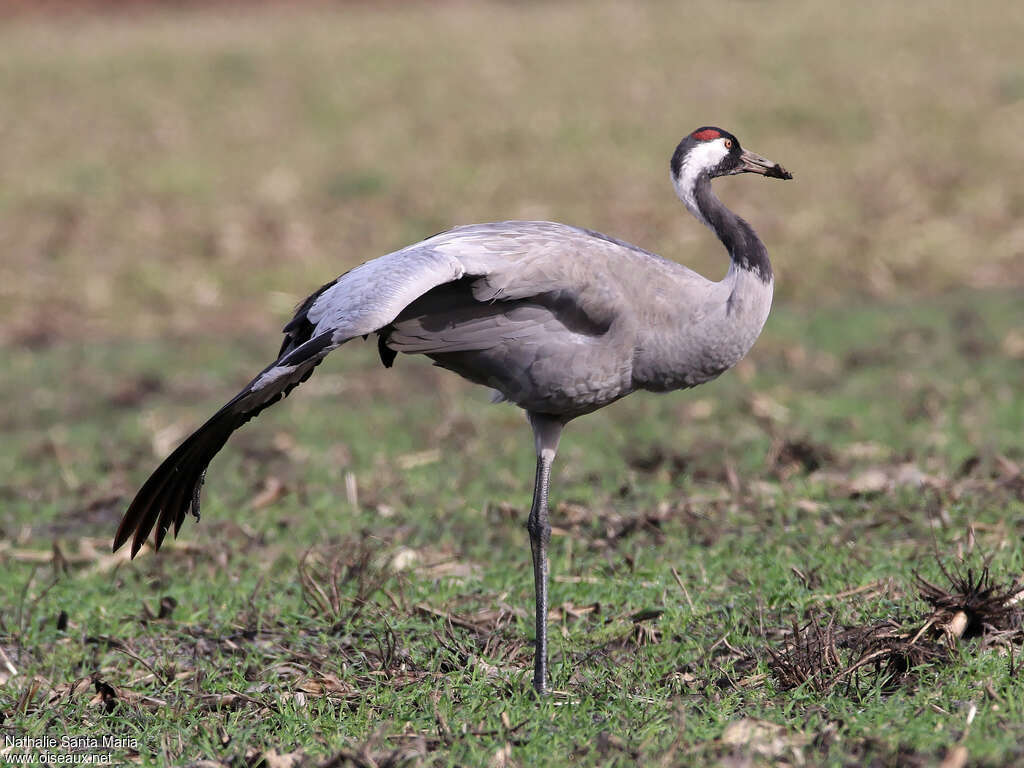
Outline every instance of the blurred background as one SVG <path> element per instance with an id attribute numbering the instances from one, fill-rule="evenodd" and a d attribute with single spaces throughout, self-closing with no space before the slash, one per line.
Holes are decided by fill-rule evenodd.
<path id="1" fill-rule="evenodd" d="M 916 577 L 946 582 L 942 563 L 974 552 L 1005 585 L 1024 570 L 1024 389 L 1024 17 L 1019 0 L 920 3 L 724 0 L 709 2 L 195 2 L 0 0 L 0 654 L 0 720 L 7 731 L 96 733 L 82 675 L 102 674 L 124 699 L 159 703 L 137 721 L 144 753 L 162 744 L 164 765 L 189 755 L 228 755 L 222 765 L 257 764 L 244 747 L 338 750 L 385 733 L 437 745 L 439 733 L 485 734 L 453 746 L 453 764 L 542 765 L 559 751 L 608 766 L 615 740 L 636 749 L 621 764 L 713 763 L 725 748 L 724 723 L 740 715 L 785 721 L 812 753 L 802 764 L 964 765 L 942 760 L 951 740 L 987 765 L 1018 763 L 1024 738 L 1014 657 L 968 653 L 909 698 L 790 695 L 745 664 L 829 601 L 846 626 L 917 615 Z M 493 658 L 512 679 L 530 664 L 532 578 L 524 531 L 535 458 L 522 413 L 419 358 L 381 369 L 372 339 L 333 354 L 295 396 L 239 432 L 213 464 L 204 492 L 203 524 L 130 564 L 108 547 L 124 508 L 159 460 L 271 360 L 297 301 L 350 267 L 459 224 L 515 218 L 556 220 L 609 233 L 720 279 L 729 264 L 720 244 L 674 199 L 668 160 L 682 136 L 711 123 L 795 173 L 792 183 L 743 176 L 716 181 L 719 197 L 751 222 L 768 246 L 776 273 L 776 303 L 758 344 L 736 370 L 693 392 L 629 398 L 568 428 L 555 466 L 552 559 L 556 683 L 583 700 L 518 732 L 530 743 L 508 763 L 510 723 L 536 722 L 533 697 L 511 704 L 467 658 Z M 340 624 L 308 602 L 307 550 L 326 563 L 361 547 L 393 557 L 393 589 L 344 636 L 402 639 L 397 678 L 357 661 L 374 642 L 338 649 Z M 284 693 L 317 698 L 286 727 L 261 707 L 208 703 L 254 673 Z M 488 630 L 458 653 L 436 631 L 450 611 Z M 337 718 L 331 702 L 340 678 L 362 715 Z M 313 688 L 277 667 L 301 647 Z M 277 652 L 236 632 L 277 627 Z M 244 643 L 195 651 L 197 637 Z M 168 705 L 151 672 L 169 669 Z M 364 576 L 343 585 L 362 607 Z M 435 695 L 458 686 L 450 711 Z"/>
<path id="2" fill-rule="evenodd" d="M 719 246 L 677 203 L 668 180 L 668 159 L 678 139 L 701 124 L 717 124 L 737 134 L 744 145 L 791 168 L 795 184 L 722 180 L 718 193 L 756 226 L 776 262 L 778 302 L 805 307 L 1024 285 L 1024 65 L 1019 50 L 1022 26 L 1015 2 L 914 4 L 787 2 L 655 3 L 159 3 L 62 0 L 48 3 L 5 2 L 0 37 L 0 340 L 16 346 L 115 338 L 268 335 L 268 346 L 296 300 L 351 266 L 453 225 L 506 218 L 554 219 L 612 234 L 719 277 L 727 265 Z"/>

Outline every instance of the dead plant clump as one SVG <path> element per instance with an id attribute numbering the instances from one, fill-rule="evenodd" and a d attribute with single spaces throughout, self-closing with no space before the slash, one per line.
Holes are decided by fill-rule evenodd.
<path id="1" fill-rule="evenodd" d="M 324 616 L 333 622 L 332 631 L 337 631 L 356 620 L 371 601 L 373 596 L 384 588 L 392 574 L 379 556 L 378 549 L 363 540 L 351 546 L 342 546 L 332 557 L 325 559 L 318 553 L 311 550 L 304 555 L 298 567 L 303 599 L 314 615 Z M 355 596 L 349 596 L 350 584 L 355 586 Z"/>
<path id="2" fill-rule="evenodd" d="M 858 698 L 874 690 L 890 691 L 913 683 L 917 668 L 925 664 L 942 665 L 954 662 L 959 656 L 965 639 L 980 638 L 982 648 L 998 644 L 1009 646 L 1012 660 L 1014 643 L 1024 642 L 1024 590 L 1017 579 L 1008 584 L 995 584 L 987 567 L 977 575 L 969 568 L 966 574 L 951 574 L 940 565 L 951 586 L 943 589 L 917 576 L 919 595 L 933 608 L 929 615 L 907 627 L 906 623 L 891 619 L 864 626 L 838 626 L 835 616 L 813 615 L 803 627 L 794 623 L 780 649 L 768 649 L 774 674 L 783 690 L 806 685 L 818 693 L 827 693 L 841 686 L 846 695 Z"/>

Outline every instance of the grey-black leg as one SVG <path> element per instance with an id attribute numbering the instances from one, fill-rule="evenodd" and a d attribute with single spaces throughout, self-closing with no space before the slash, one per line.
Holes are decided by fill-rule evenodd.
<path id="1" fill-rule="evenodd" d="M 548 583 L 549 571 L 547 551 L 550 540 L 551 529 L 548 513 L 547 500 L 551 461 L 538 456 L 533 503 L 527 525 L 531 544 L 534 572 L 536 608 L 535 618 L 536 642 L 533 685 L 536 691 L 540 694 L 546 693 L 547 665 L 547 639 Z"/>
<path id="2" fill-rule="evenodd" d="M 548 495 L 551 465 L 555 456 L 563 423 L 548 417 L 530 413 L 529 418 L 534 430 L 537 460 L 533 500 L 527 526 L 530 538 L 534 569 L 536 608 L 535 621 L 536 641 L 533 685 L 538 694 L 544 695 L 547 691 L 547 666 L 548 654 L 547 629 L 549 565 L 548 567 L 548 549 L 551 533 L 548 510 Z"/>

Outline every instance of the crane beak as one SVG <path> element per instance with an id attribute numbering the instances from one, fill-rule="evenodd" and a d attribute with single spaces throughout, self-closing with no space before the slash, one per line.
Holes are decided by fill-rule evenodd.
<path id="1" fill-rule="evenodd" d="M 729 175 L 750 172 L 773 178 L 786 179 L 793 179 L 792 174 L 780 165 L 769 160 L 748 150 L 743 150 L 740 157 L 740 163 Z"/>

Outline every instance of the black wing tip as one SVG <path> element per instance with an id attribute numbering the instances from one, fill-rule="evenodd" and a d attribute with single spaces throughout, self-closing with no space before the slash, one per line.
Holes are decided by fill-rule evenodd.
<path id="1" fill-rule="evenodd" d="M 135 539 L 132 544 L 130 554 L 130 559 L 134 559 L 140 548 L 137 541 L 137 533 L 147 517 L 139 511 L 141 495 L 146 491 L 146 486 L 143 487 L 129 506 L 114 536 L 112 549 L 115 553 L 131 540 Z"/>
<path id="2" fill-rule="evenodd" d="M 141 540 L 136 536 L 132 543 L 130 551 L 130 559 L 134 560 L 134 559 L 143 546 L 145 540 L 143 539 Z"/>
<path id="3" fill-rule="evenodd" d="M 334 346 L 331 331 L 319 335 L 293 349 L 262 373 L 279 365 L 296 366 L 300 377 L 286 381 L 265 401 L 246 408 L 245 398 L 254 392 L 255 379 L 203 425 L 182 442 L 157 468 L 143 485 L 129 506 L 114 537 L 113 548 L 115 552 L 132 538 L 130 557 L 134 559 L 155 527 L 153 550 L 157 551 L 171 528 L 176 538 L 186 516 L 190 513 L 199 521 L 200 515 L 200 494 L 209 464 L 226 443 L 233 432 L 292 391 L 309 377 L 324 355 Z"/>
<path id="4" fill-rule="evenodd" d="M 130 535 L 129 533 L 122 534 L 122 530 L 119 528 L 113 539 L 112 548 L 112 553 L 116 553 L 126 542 Z"/>
<path id="5" fill-rule="evenodd" d="M 209 463 L 224 445 L 230 435 L 242 422 L 235 416 L 225 419 L 225 414 L 219 414 L 183 442 L 152 474 L 143 485 L 126 511 L 113 540 L 114 553 L 131 540 L 130 559 L 135 559 L 152 532 L 152 551 L 158 552 L 167 534 L 173 527 L 175 539 L 188 512 L 199 520 L 201 490 Z"/>
<path id="6" fill-rule="evenodd" d="M 137 533 L 136 529 L 129 528 L 126 532 L 122 533 L 119 529 L 113 540 L 111 553 L 117 553 L 129 540 L 133 538 L 133 534 Z M 145 540 L 140 541 L 136 535 L 132 542 L 129 555 L 129 559 L 133 560 L 139 552 Z"/>
<path id="7" fill-rule="evenodd" d="M 155 514 L 138 514 L 135 510 L 135 503 L 130 507 L 114 537 L 112 551 L 116 552 L 131 539 L 130 559 L 134 559 L 141 550 L 152 532 L 152 547 L 154 552 L 158 552 L 168 532 L 173 531 L 173 537 L 177 538 L 182 523 L 187 512 L 191 512 L 195 518 L 199 520 L 198 507 L 198 498 L 202 484 L 201 479 L 189 493 L 185 507 L 178 511 L 173 511 L 174 505 L 167 506 L 167 503 L 158 508 Z M 165 515 L 175 515 L 171 520 L 165 520 Z"/>
<path id="8" fill-rule="evenodd" d="M 206 471 L 205 465 L 197 474 L 195 482 L 187 482 L 182 486 L 168 485 L 169 476 L 159 468 L 150 479 L 156 478 L 156 487 L 154 491 L 144 486 L 127 510 L 113 541 L 113 552 L 117 551 L 131 539 L 130 560 L 135 558 L 152 534 L 152 549 L 158 553 L 168 533 L 173 531 L 173 537 L 177 538 L 185 517 L 189 512 L 198 521 L 200 517 L 200 495 Z"/>

